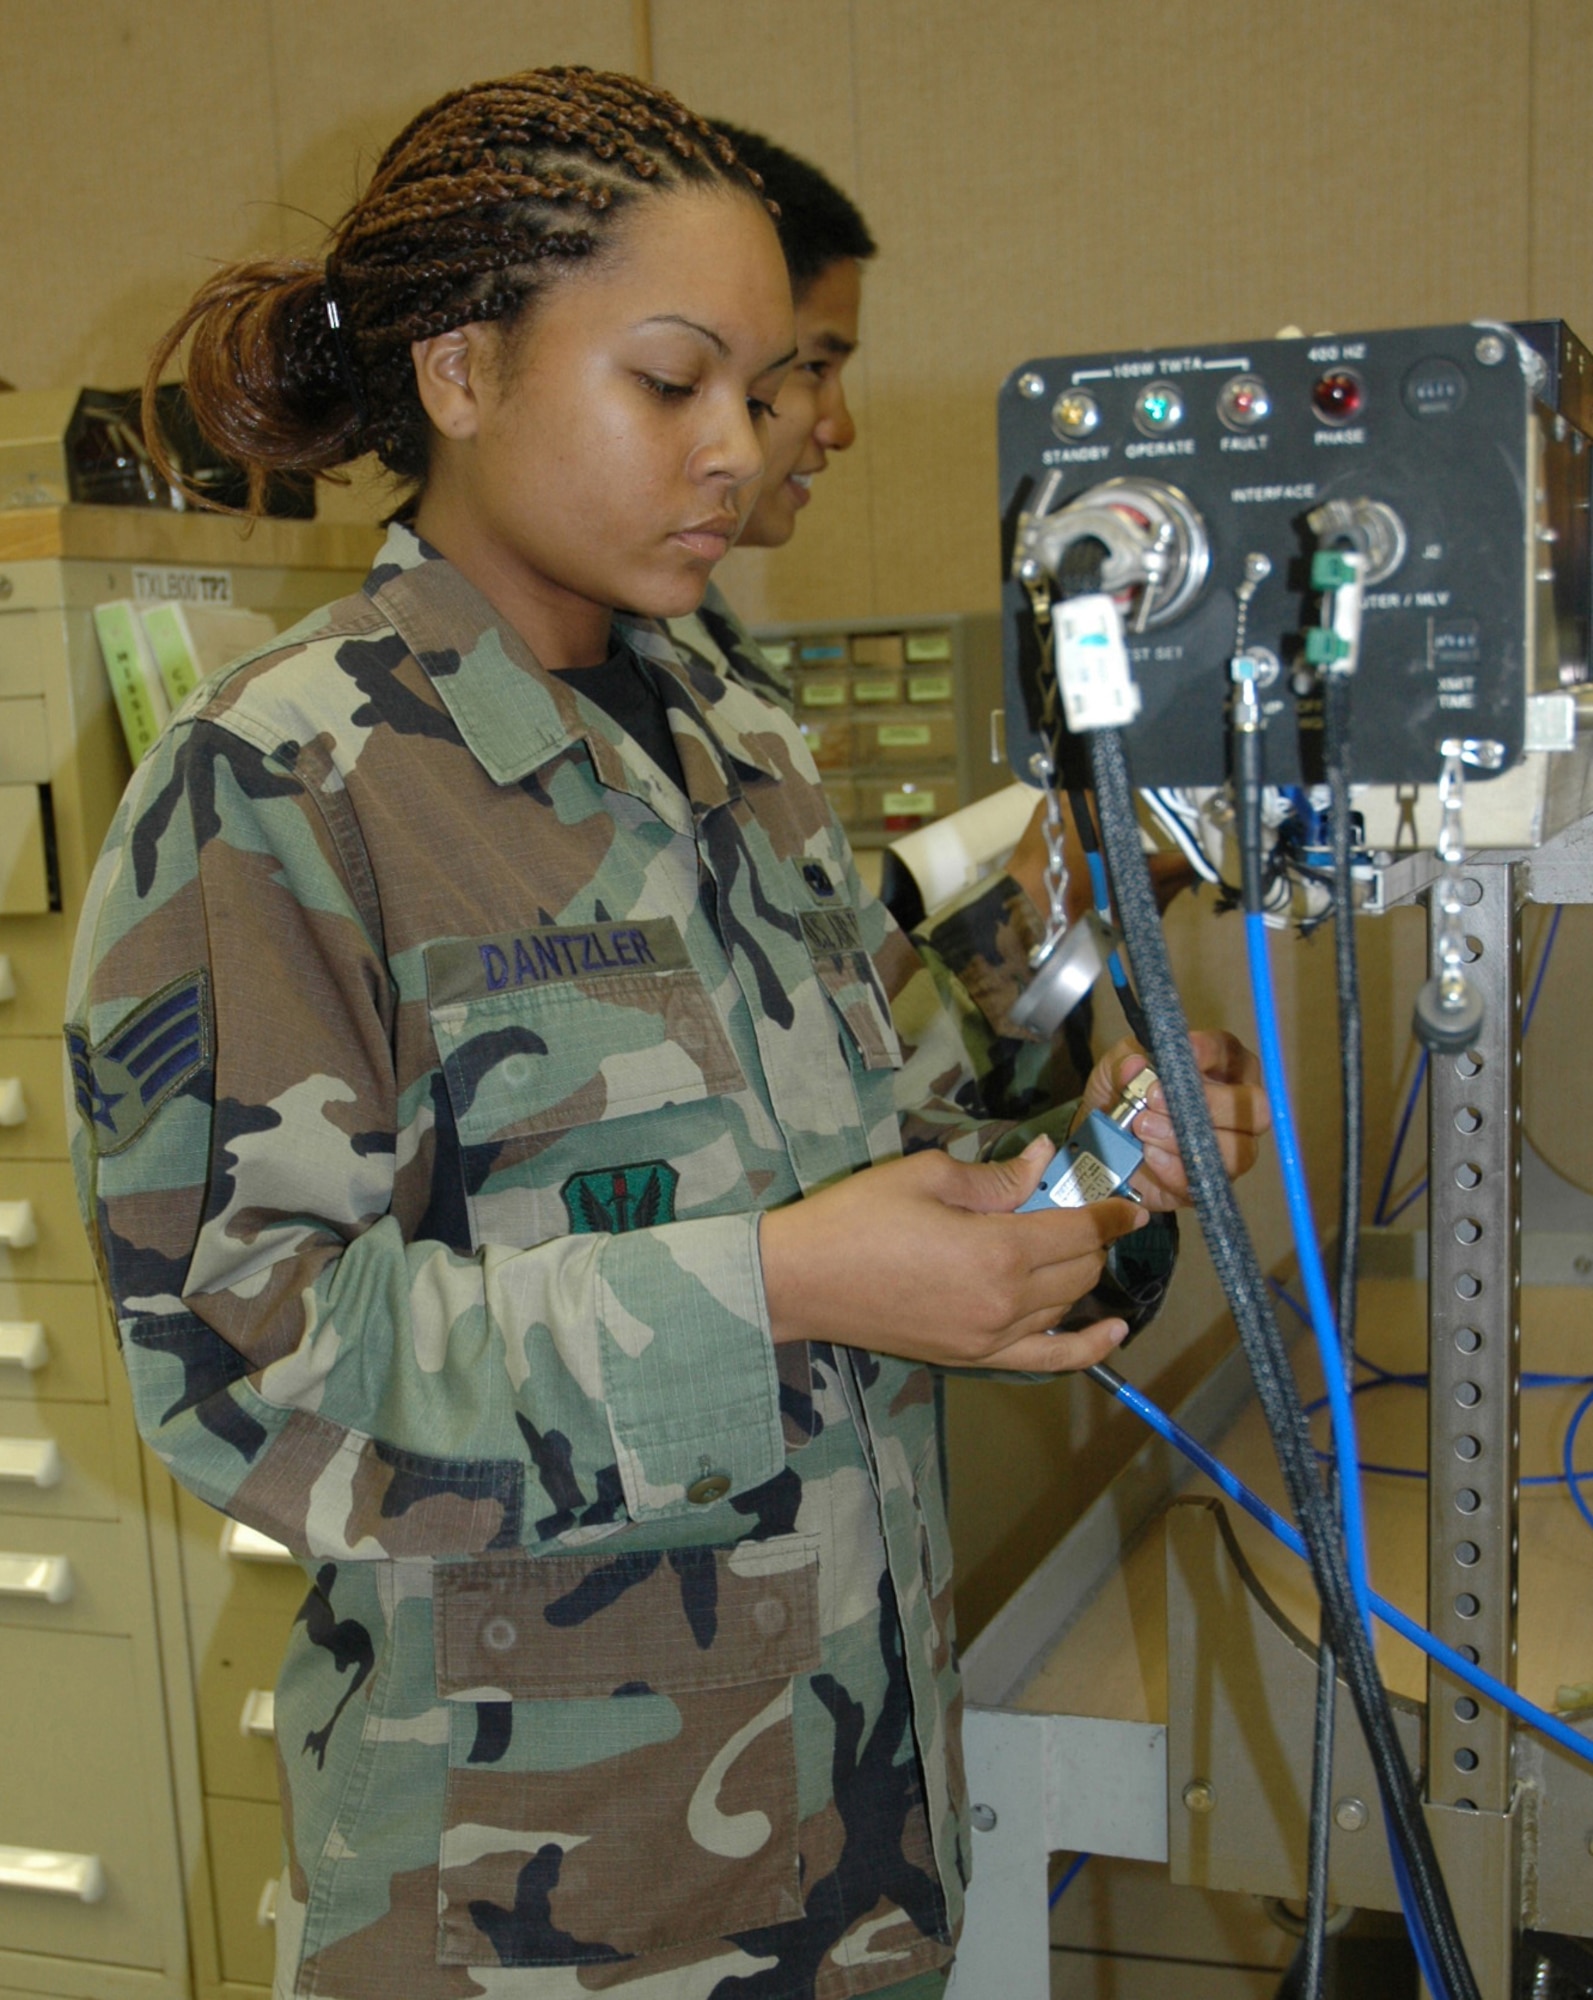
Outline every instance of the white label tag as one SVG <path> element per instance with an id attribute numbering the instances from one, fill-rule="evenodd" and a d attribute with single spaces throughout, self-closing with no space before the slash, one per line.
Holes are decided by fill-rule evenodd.
<path id="1" fill-rule="evenodd" d="M 1078 1208 L 1116 1193 L 1118 1184 L 1110 1169 L 1090 1151 L 1081 1150 L 1046 1191 L 1051 1204 L 1059 1208 Z"/>
<path id="2" fill-rule="evenodd" d="M 1063 601 L 1055 607 L 1053 615 L 1057 665 L 1067 724 L 1075 733 L 1126 725 L 1138 715 L 1142 701 L 1129 664 L 1119 613 L 1114 599 L 1104 594 L 1092 594 Z"/>
<path id="3" fill-rule="evenodd" d="M 176 602 L 205 606 L 231 605 L 233 601 L 233 582 L 230 570 L 166 566 L 134 566 L 132 573 L 134 599 L 138 602 Z"/>

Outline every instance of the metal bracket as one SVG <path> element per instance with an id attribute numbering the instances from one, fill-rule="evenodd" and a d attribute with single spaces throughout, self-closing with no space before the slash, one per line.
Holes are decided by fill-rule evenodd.
<path id="1" fill-rule="evenodd" d="M 1251 1570 L 1220 1501 L 1189 1498 L 1175 1503 L 1167 1515 L 1168 1681 L 1168 1811 L 1170 1872 L 1174 1881 L 1214 1889 L 1303 1898 L 1317 1667 L 1317 1649 L 1281 1611 Z M 1364 1908 L 1398 1910 L 1399 1900 L 1384 1835 L 1375 1772 L 1342 1680 L 1332 1788 L 1336 1827 L 1330 1876 L 1331 1900 Z M 1414 1769 L 1421 1757 L 1422 1711 L 1418 1703 L 1392 1696 L 1395 1728 Z"/>

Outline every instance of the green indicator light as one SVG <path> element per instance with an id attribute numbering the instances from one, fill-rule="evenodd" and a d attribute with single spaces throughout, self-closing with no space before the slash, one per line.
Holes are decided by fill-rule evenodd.
<path id="1" fill-rule="evenodd" d="M 1134 413 L 1136 426 L 1145 434 L 1156 435 L 1173 430 L 1181 423 L 1185 407 L 1183 397 L 1175 386 L 1167 382 L 1154 382 L 1146 386 L 1136 399 Z"/>

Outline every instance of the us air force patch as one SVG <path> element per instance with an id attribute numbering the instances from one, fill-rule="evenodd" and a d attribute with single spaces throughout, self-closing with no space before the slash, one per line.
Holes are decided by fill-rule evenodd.
<path id="1" fill-rule="evenodd" d="M 621 1233 L 675 1221 L 675 1201 L 679 1172 L 664 1161 L 650 1161 L 609 1170 L 583 1172 L 572 1176 L 561 1189 L 574 1233 Z"/>
<path id="2" fill-rule="evenodd" d="M 166 986 L 136 1009 L 99 1048 L 92 1047 L 81 1029 L 68 1027 L 66 1037 L 76 1104 L 98 1153 L 108 1156 L 126 1150 L 147 1126 L 162 1106 L 209 1062 L 212 1050 L 207 981 L 203 972 L 193 972 Z"/>

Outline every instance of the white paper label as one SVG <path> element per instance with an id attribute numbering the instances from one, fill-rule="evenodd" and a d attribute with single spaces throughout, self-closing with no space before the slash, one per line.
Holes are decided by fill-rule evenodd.
<path id="1" fill-rule="evenodd" d="M 1142 701 L 1130 667 L 1118 609 L 1112 597 L 1097 593 L 1066 600 L 1055 607 L 1054 624 L 1058 669 L 1067 723 L 1073 732 L 1126 726 L 1139 712 Z"/>

